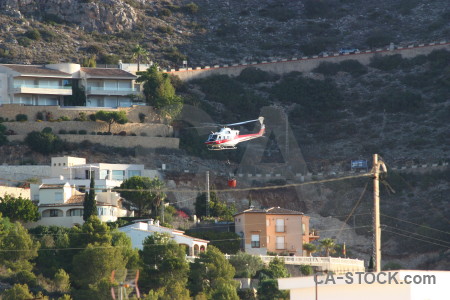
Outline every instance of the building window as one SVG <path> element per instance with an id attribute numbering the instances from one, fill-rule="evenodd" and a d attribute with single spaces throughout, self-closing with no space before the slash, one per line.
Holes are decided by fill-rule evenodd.
<path id="1" fill-rule="evenodd" d="M 50 217 L 58 217 L 58 210 L 55 209 L 51 209 L 49 213 Z"/>
<path id="2" fill-rule="evenodd" d="M 88 179 L 95 178 L 95 171 L 91 170 L 85 170 L 85 178 Z"/>
<path id="3" fill-rule="evenodd" d="M 276 232 L 285 232 L 285 230 L 284 219 L 276 219 Z"/>
<path id="4" fill-rule="evenodd" d="M 100 170 L 100 179 L 109 179 L 109 170 Z"/>
<path id="5" fill-rule="evenodd" d="M 277 250 L 281 250 L 286 249 L 285 244 L 285 238 L 282 236 L 277 236 L 276 239 L 276 248 Z"/>
<path id="6" fill-rule="evenodd" d="M 260 236 L 258 234 L 254 235 L 252 233 L 251 238 L 251 247 L 254 248 L 260 248 Z"/>
<path id="7" fill-rule="evenodd" d="M 55 192 L 55 201 L 60 202 L 64 201 L 63 200 L 63 193 L 61 192 Z"/>
<path id="8" fill-rule="evenodd" d="M 123 170 L 113 170 L 112 173 L 112 180 L 124 180 L 125 178 L 125 171 Z"/>
<path id="9" fill-rule="evenodd" d="M 305 223 L 302 223 L 302 234 L 305 235 L 306 233 L 306 227 Z"/>
<path id="10" fill-rule="evenodd" d="M 141 171 L 139 170 L 128 170 L 128 178 L 130 178 L 134 176 L 141 176 Z"/>

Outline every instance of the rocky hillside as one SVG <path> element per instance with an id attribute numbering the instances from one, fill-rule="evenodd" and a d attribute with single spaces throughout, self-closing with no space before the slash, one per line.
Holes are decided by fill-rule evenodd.
<path id="1" fill-rule="evenodd" d="M 0 0 L 0 62 L 17 63 L 76 62 L 87 56 L 96 55 L 99 63 L 115 63 L 119 60 L 131 61 L 131 48 L 139 43 L 150 52 L 149 59 L 159 62 L 163 66 L 179 66 L 186 58 L 189 65 L 227 63 L 241 61 L 317 54 L 323 51 L 334 51 L 342 47 L 357 47 L 362 49 L 384 46 L 393 43 L 425 42 L 448 38 L 450 31 L 448 6 L 445 0 L 395 0 L 371 2 L 360 0 L 287 0 L 216 1 L 204 0 L 188 1 L 178 0 L 156 1 L 132 0 L 52 0 L 36 1 Z"/>

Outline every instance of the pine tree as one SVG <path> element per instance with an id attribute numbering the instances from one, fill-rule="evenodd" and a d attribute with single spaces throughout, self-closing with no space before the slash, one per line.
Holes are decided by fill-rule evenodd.
<path id="1" fill-rule="evenodd" d="M 95 182 L 93 176 L 91 176 L 91 179 L 89 192 L 85 192 L 84 204 L 83 202 L 84 210 L 83 219 L 84 221 L 88 220 L 90 216 L 94 215 L 98 215 L 97 210 L 95 196 Z"/>

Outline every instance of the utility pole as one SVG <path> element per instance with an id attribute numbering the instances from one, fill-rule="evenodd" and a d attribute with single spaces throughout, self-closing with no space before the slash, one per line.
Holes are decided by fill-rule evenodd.
<path id="1" fill-rule="evenodd" d="M 378 154 L 373 154 L 373 182 L 374 188 L 373 192 L 374 204 L 374 218 L 373 223 L 374 239 L 373 243 L 374 261 L 375 266 L 374 267 L 374 272 L 381 272 L 381 230 L 380 225 L 379 190 L 379 184 L 380 166 L 384 172 L 387 172 L 387 169 L 383 161 L 378 159 Z"/>
<path id="2" fill-rule="evenodd" d="M 207 192 L 206 199 L 207 197 L 206 202 L 206 216 L 209 217 L 209 209 L 210 197 L 209 180 L 209 171 L 206 171 L 206 188 Z"/>

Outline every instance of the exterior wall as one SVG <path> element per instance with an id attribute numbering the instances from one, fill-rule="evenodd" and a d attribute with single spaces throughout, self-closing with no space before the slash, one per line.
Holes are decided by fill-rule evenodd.
<path id="1" fill-rule="evenodd" d="M 39 194 L 39 203 L 41 204 L 45 204 L 60 203 L 60 204 L 64 203 L 64 197 L 65 195 L 63 193 L 63 200 L 61 201 L 56 202 L 55 199 L 55 194 L 58 192 L 63 192 L 63 189 L 61 188 L 59 189 L 40 189 Z"/>
<path id="2" fill-rule="evenodd" d="M 8 75 L 4 73 L 0 73 L 0 105 L 2 104 L 6 104 L 10 102 L 8 94 Z"/>
<path id="3" fill-rule="evenodd" d="M 149 106 L 135 105 L 131 107 L 109 108 L 100 108 L 78 107 L 43 106 L 27 106 L 19 104 L 3 104 L 0 108 L 0 116 L 4 118 L 15 119 L 15 116 L 20 113 L 27 115 L 29 120 L 35 120 L 37 112 L 50 112 L 53 116 L 54 119 L 64 116 L 68 117 L 72 120 L 78 117 L 81 112 L 85 113 L 88 115 L 95 113 L 100 110 L 109 111 L 126 111 L 129 122 L 140 123 L 139 114 L 142 113 L 146 115 L 145 121 L 151 123 L 158 123 L 159 121 L 158 117 L 153 108 L 154 107 Z"/>
<path id="4" fill-rule="evenodd" d="M 25 135 L 32 131 L 41 131 L 45 128 L 48 127 L 52 129 L 53 133 L 58 134 L 60 130 L 65 130 L 68 132 L 71 130 L 86 130 L 89 136 L 92 132 L 108 132 L 109 128 L 107 123 L 99 121 L 98 122 L 88 121 L 83 122 L 79 121 L 46 122 L 39 122 L 29 121 L 27 122 L 13 122 L 4 124 L 7 128 L 12 130 L 19 135 Z M 147 136 L 154 136 L 171 137 L 173 134 L 173 127 L 163 124 L 135 123 L 118 124 L 114 123 L 111 127 L 111 133 L 118 133 L 124 130 L 128 135 L 134 133 L 137 135 L 145 134 Z M 2 114 L 0 108 L 0 115 Z"/>
<path id="5" fill-rule="evenodd" d="M 15 187 L 4 186 L 0 186 L 0 197 L 4 197 L 6 194 L 13 196 L 11 197 L 20 197 L 28 199 L 32 199 L 30 197 L 31 194 L 30 189 L 19 188 Z"/>
<path id="6" fill-rule="evenodd" d="M 270 62 L 234 64 L 230 66 L 215 66 L 211 68 L 208 66 L 193 68 L 175 70 L 175 69 L 165 71 L 168 73 L 176 75 L 182 80 L 187 81 L 194 79 L 208 77 L 214 75 L 220 75 L 237 76 L 246 68 L 251 67 L 255 67 L 264 71 L 272 72 L 278 74 L 284 74 L 294 71 L 305 72 L 309 72 L 318 66 L 322 62 L 327 62 L 338 63 L 342 61 L 351 59 L 356 60 L 365 65 L 369 64 L 372 57 L 376 55 L 389 55 L 400 54 L 405 58 L 410 58 L 422 54 L 428 54 L 434 50 L 443 49 L 450 49 L 450 43 L 443 44 L 427 45 L 391 50 L 385 48 L 366 52 L 364 51 L 356 54 L 346 55 L 331 55 L 327 57 L 319 57 L 315 56 L 302 58 L 292 58 Z"/>
<path id="7" fill-rule="evenodd" d="M 79 165 L 86 164 L 86 159 L 84 158 L 73 157 L 67 156 L 63 156 L 65 157 L 52 157 L 51 160 L 51 175 L 52 177 L 56 177 L 61 175 L 68 178 L 70 174 L 70 170 L 67 167 Z"/>
<path id="8" fill-rule="evenodd" d="M 140 147 L 153 149 L 156 148 L 162 148 L 179 149 L 179 138 L 148 137 L 124 136 L 107 136 L 85 135 L 61 135 L 62 138 L 67 141 L 76 143 L 80 143 L 86 140 L 92 143 L 98 143 L 106 146 L 132 148 L 140 146 Z M 15 135 L 11 136 L 8 136 L 9 141 L 23 141 L 26 136 L 24 135 Z"/>
<path id="9" fill-rule="evenodd" d="M 267 250 L 273 252 L 279 252 L 277 253 L 288 252 L 297 255 L 302 255 L 303 252 L 302 247 L 303 236 L 302 227 L 302 215 L 284 215 L 266 214 L 267 230 L 267 235 L 269 236 L 269 240 L 267 244 Z M 280 219 L 284 220 L 284 232 L 277 232 L 276 227 L 276 219 Z M 277 249 L 276 241 L 276 237 L 284 237 L 284 249 Z"/>
<path id="10" fill-rule="evenodd" d="M 238 221 L 235 221 L 235 232 L 238 234 L 244 233 L 244 249 L 246 253 L 257 255 L 265 255 L 267 252 L 267 236 L 265 220 L 265 213 L 246 213 L 244 214 L 236 215 L 235 218 Z M 251 234 L 259 234 L 260 238 L 260 248 L 252 248 L 251 241 Z"/>

